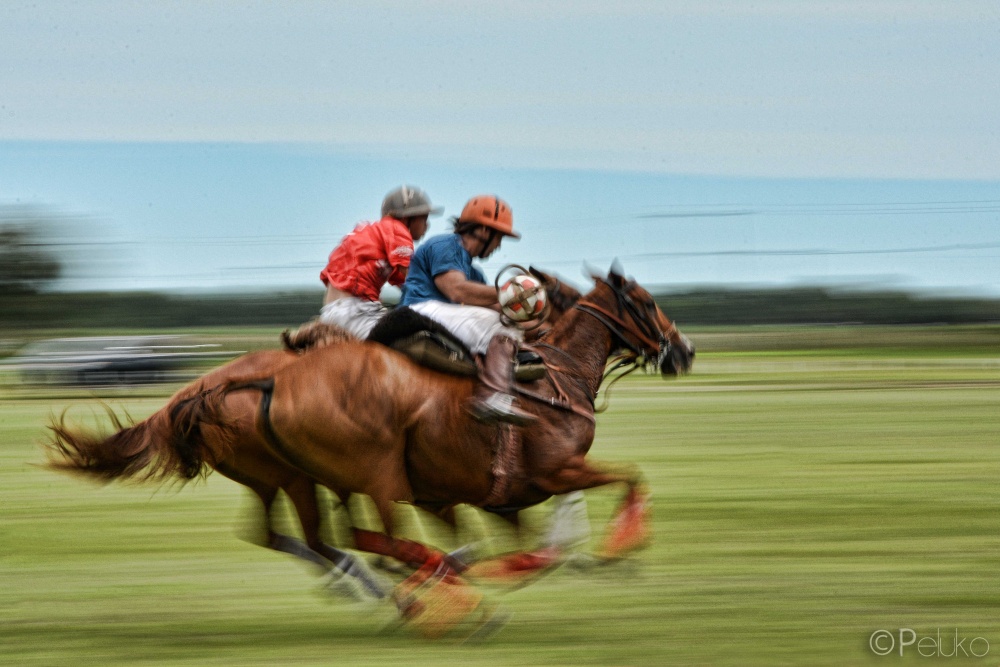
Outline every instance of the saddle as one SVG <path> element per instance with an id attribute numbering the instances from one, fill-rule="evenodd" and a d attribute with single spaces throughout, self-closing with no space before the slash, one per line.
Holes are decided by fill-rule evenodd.
<path id="1" fill-rule="evenodd" d="M 400 306 L 395 308 L 382 318 L 369 335 L 367 340 L 382 344 L 405 354 L 420 365 L 452 375 L 475 377 L 478 373 L 475 357 L 466 346 L 441 325 L 409 308 Z M 538 354 L 529 350 L 519 350 L 514 374 L 517 380 L 523 382 L 533 382 L 545 376 L 546 371 L 544 363 Z"/>

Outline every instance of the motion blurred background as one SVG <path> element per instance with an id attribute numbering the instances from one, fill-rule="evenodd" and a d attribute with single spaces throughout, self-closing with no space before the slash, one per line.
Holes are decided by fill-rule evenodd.
<path id="1" fill-rule="evenodd" d="M 175 3 L 163 8 L 93 1 L 54 6 L 9 1 L 0 11 L 0 180 L 0 323 L 7 352 L 48 329 L 103 328 L 111 335 L 134 329 L 236 324 L 293 326 L 317 313 L 321 291 L 318 275 L 331 249 L 358 222 L 376 217 L 383 194 L 404 181 L 421 186 L 446 210 L 428 233 L 442 233 L 470 195 L 493 191 L 511 202 L 524 241 L 506 244 L 484 267 L 488 276 L 509 262 L 535 265 L 583 284 L 590 266 L 603 270 L 617 257 L 627 272 L 666 297 L 682 323 L 941 322 L 993 320 L 1000 288 L 995 268 L 1000 242 L 1000 140 L 992 110 L 1000 104 L 998 8 L 991 2 L 738 2 L 677 3 L 636 0 L 610 7 L 594 2 L 516 3 L 471 8 L 452 2 L 276 5 L 264 2 Z"/>
<path id="2" fill-rule="evenodd" d="M 646 1 L 273 3 L 236 0 L 209 3 L 21 2 L 0 3 L 0 431 L 0 664 L 62 664 L 405 664 L 857 664 L 873 657 L 868 640 L 875 630 L 958 631 L 1000 647 L 995 580 L 1000 550 L 1000 416 L 1000 137 L 995 110 L 1000 107 L 1000 4 L 985 0 Z M 514 613 L 510 624 L 487 646 L 430 645 L 387 630 L 392 610 L 361 610 L 318 595 L 307 572 L 226 532 L 242 506 L 240 487 L 216 476 L 175 493 L 141 487 L 94 489 L 38 467 L 46 422 L 62 413 L 107 429 L 101 403 L 140 419 L 154 411 L 185 381 L 244 351 L 277 347 L 280 332 L 317 316 L 323 292 L 318 276 L 332 247 L 360 221 L 377 218 L 383 194 L 402 183 L 418 185 L 445 209 L 428 234 L 444 233 L 469 196 L 492 191 L 510 202 L 522 241 L 507 244 L 483 266 L 490 279 L 506 263 L 532 264 L 587 289 L 589 273 L 619 260 L 699 348 L 693 375 L 673 383 L 630 377 L 618 385 L 609 411 L 599 417 L 595 457 L 641 467 L 656 501 L 654 546 L 623 567 L 583 574 L 566 568 L 522 591 L 494 597 Z M 611 494 L 588 493 L 595 536 L 615 505 Z M 485 540 L 511 537 L 479 516 L 472 532 Z M 430 522 L 413 537 L 443 540 Z"/>

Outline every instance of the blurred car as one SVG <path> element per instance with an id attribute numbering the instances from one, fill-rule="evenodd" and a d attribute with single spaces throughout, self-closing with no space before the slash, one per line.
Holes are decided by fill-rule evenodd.
<path id="1" fill-rule="evenodd" d="M 183 369 L 202 361 L 228 358 L 236 354 L 220 352 L 215 344 L 199 344 L 184 336 L 127 336 L 68 338 L 52 339 L 29 344 L 14 356 L 4 361 L 4 366 L 18 371 L 23 382 L 31 384 L 65 384 L 86 385 L 143 384 L 181 379 Z"/>

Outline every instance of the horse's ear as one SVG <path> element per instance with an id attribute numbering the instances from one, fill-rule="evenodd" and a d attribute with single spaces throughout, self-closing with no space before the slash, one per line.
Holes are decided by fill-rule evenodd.
<path id="1" fill-rule="evenodd" d="M 608 281 L 613 285 L 620 288 L 625 284 L 626 280 L 624 276 L 624 271 L 617 257 L 612 264 L 608 276 Z"/>
<path id="2" fill-rule="evenodd" d="M 605 281 L 606 279 L 602 272 L 587 262 L 584 262 L 583 273 L 584 276 L 596 282 Z"/>
<path id="3" fill-rule="evenodd" d="M 529 265 L 528 269 L 529 273 L 537 278 L 544 283 L 552 282 L 552 276 L 549 275 L 533 266 Z"/>

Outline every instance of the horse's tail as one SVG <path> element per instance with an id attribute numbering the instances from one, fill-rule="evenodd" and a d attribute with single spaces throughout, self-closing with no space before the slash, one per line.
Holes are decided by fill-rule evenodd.
<path id="1" fill-rule="evenodd" d="M 48 444 L 48 468 L 81 474 L 107 482 L 115 479 L 162 480 L 175 475 L 186 481 L 203 474 L 205 464 L 212 465 L 221 459 L 231 442 L 232 431 L 223 418 L 221 403 L 225 395 L 216 388 L 194 392 L 182 390 L 163 408 L 137 424 L 126 415 L 127 425 L 110 408 L 106 408 L 115 432 L 110 435 L 87 432 L 69 427 L 65 424 L 65 413 L 49 425 L 52 435 Z M 215 429 L 211 434 L 214 447 L 207 442 L 205 431 Z"/>

